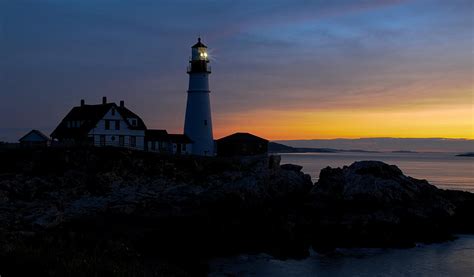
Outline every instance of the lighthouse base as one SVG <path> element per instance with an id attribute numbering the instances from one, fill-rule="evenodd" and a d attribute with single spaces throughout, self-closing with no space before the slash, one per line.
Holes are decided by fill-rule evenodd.
<path id="1" fill-rule="evenodd" d="M 193 92 L 189 91 L 188 93 L 185 119 L 184 134 L 188 136 L 193 141 L 192 154 L 202 156 L 215 156 L 214 146 L 214 142 L 212 130 L 212 123 L 209 92 Z"/>

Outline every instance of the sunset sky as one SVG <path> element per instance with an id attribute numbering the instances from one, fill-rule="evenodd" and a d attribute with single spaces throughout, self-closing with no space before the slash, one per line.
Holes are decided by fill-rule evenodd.
<path id="1" fill-rule="evenodd" d="M 324 1 L 293 0 L 133 1 L 105 0 L 0 0 L 0 140 L 14 141 L 27 130 L 34 128 L 49 134 L 69 110 L 83 99 L 90 104 L 100 102 L 103 95 L 116 102 L 124 99 L 127 106 L 141 116 L 149 128 L 166 129 L 170 132 L 182 132 L 183 127 L 188 79 L 186 68 L 191 48 L 199 35 L 209 47 L 213 72 L 210 79 L 214 132 L 216 138 L 238 131 L 248 131 L 272 140 L 297 139 L 382 137 L 415 137 L 474 138 L 474 0 L 406 1 L 398 0 Z"/>

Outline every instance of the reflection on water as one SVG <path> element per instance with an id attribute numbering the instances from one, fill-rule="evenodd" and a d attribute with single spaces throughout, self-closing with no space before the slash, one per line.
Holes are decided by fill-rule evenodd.
<path id="1" fill-rule="evenodd" d="M 255 255 L 243 255 L 235 257 L 214 259 L 211 263 L 211 276 L 306 276 L 474 276 L 474 236 L 465 235 L 454 241 L 438 244 L 424 245 L 408 249 L 339 249 L 333 253 L 325 255 L 314 253 L 308 258 L 303 260 L 277 260 L 265 254 Z"/>
<path id="2" fill-rule="evenodd" d="M 298 153 L 296 154 L 281 154 L 282 159 L 282 163 L 292 163 L 302 165 L 304 172 L 310 174 L 315 182 L 317 180 L 321 169 L 327 166 L 336 167 L 341 167 L 345 165 L 349 165 L 355 161 L 368 160 L 377 160 L 396 165 L 407 175 L 420 179 L 426 179 L 432 184 L 442 188 L 464 190 L 474 192 L 474 158 L 470 157 L 457 157 L 452 153 Z"/>

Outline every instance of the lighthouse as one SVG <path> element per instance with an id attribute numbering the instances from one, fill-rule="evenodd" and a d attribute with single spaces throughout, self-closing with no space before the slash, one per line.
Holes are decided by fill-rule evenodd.
<path id="1" fill-rule="evenodd" d="M 192 54 L 187 71 L 189 75 L 189 85 L 187 93 L 187 100 L 184 130 L 184 134 L 188 136 L 193 142 L 192 150 L 192 154 L 203 156 L 214 156 L 214 144 L 212 126 L 209 83 L 209 75 L 211 72 L 207 50 L 207 46 L 202 43 L 199 37 L 198 42 L 192 46 Z"/>

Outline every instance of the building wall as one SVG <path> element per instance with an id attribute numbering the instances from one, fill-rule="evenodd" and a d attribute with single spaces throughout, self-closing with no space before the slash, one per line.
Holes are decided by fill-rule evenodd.
<path id="1" fill-rule="evenodd" d="M 130 130 L 126 122 L 121 116 L 117 110 L 113 113 L 111 108 L 107 113 L 97 124 L 95 128 L 90 131 L 88 135 L 92 140 L 95 146 L 101 146 L 101 136 L 105 136 L 105 145 L 110 146 L 120 146 L 120 135 L 124 136 L 124 147 L 127 147 L 141 150 L 145 150 L 145 130 Z M 136 141 L 135 148 L 131 144 L 131 136 L 135 137 Z M 119 128 L 117 131 L 115 128 L 115 121 L 119 120 Z M 106 126 L 106 120 L 110 120 L 110 127 L 107 131 Z"/>
<path id="2" fill-rule="evenodd" d="M 147 151 L 159 153 L 171 153 L 171 147 L 172 145 L 170 143 L 162 141 L 147 141 Z M 154 148 L 153 146 L 154 143 Z"/>
<path id="3" fill-rule="evenodd" d="M 268 150 L 268 142 L 259 142 L 237 141 L 231 142 L 221 141 L 217 140 L 217 156 L 247 156 L 267 154 Z"/>
<path id="4" fill-rule="evenodd" d="M 191 73 L 189 76 L 189 87 L 186 105 L 186 114 L 184 124 L 184 133 L 194 142 L 193 149 L 193 154 L 203 156 L 214 156 L 214 140 L 212 132 L 212 126 L 211 107 L 208 77 L 208 73 Z"/>
<path id="5" fill-rule="evenodd" d="M 44 141 L 21 141 L 20 143 L 20 147 L 25 148 L 39 148 L 48 147 L 50 142 L 42 140 Z"/>
<path id="6" fill-rule="evenodd" d="M 182 155 L 189 155 L 193 153 L 192 148 L 193 148 L 193 144 L 184 144 L 172 143 L 172 152 L 173 154 L 177 154 L 179 153 Z M 178 147 L 181 147 L 181 151 L 178 150 Z"/>

